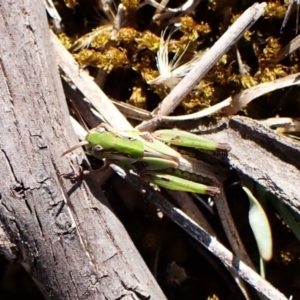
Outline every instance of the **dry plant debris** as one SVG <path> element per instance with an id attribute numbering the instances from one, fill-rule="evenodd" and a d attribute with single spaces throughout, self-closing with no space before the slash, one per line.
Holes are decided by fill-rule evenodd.
<path id="1" fill-rule="evenodd" d="M 155 1 L 122 1 L 121 3 L 112 1 L 91 1 L 57 1 L 57 7 L 63 17 L 64 33 L 60 35 L 62 41 L 73 53 L 80 65 L 92 72 L 99 68 L 103 71 L 106 78 L 102 87 L 109 97 L 125 102 L 131 99 L 130 103 L 150 110 L 159 103 L 188 71 L 195 60 L 201 59 L 202 54 L 216 42 L 222 34 L 254 1 L 201 1 L 189 14 L 179 9 L 185 2 L 171 1 L 163 11 Z M 295 51 L 282 61 L 276 61 L 279 51 L 294 38 L 295 29 L 294 14 L 290 19 L 287 26 L 280 32 L 281 27 L 288 5 L 282 1 L 268 1 L 264 15 L 251 29 L 247 31 L 237 45 L 222 57 L 215 66 L 185 98 L 175 113 L 181 115 L 192 113 L 211 106 L 244 90 L 260 84 L 273 81 L 299 72 L 299 53 Z M 269 118 L 275 116 L 283 116 L 298 117 L 299 109 L 297 92 L 293 93 L 293 100 L 283 101 L 279 100 L 285 91 L 280 91 L 261 96 L 261 98 L 243 109 L 243 113 L 254 118 Z M 116 89 L 114 78 L 124 78 Z M 167 12 L 172 15 L 167 19 L 160 17 Z M 120 4 L 123 12 L 118 15 Z M 159 80 L 162 76 L 166 80 Z M 152 16 L 156 17 L 154 22 Z"/>

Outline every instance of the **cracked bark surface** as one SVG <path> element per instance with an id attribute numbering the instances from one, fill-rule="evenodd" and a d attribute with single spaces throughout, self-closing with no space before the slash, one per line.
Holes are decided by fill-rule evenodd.
<path id="1" fill-rule="evenodd" d="M 233 147 L 228 156 L 228 162 L 231 167 L 237 170 L 240 174 L 244 174 L 251 178 L 280 199 L 289 207 L 298 214 L 300 213 L 299 198 L 299 187 L 300 165 L 299 160 L 300 148 L 299 143 L 287 137 L 278 135 L 268 128 L 249 118 L 238 116 L 234 116 L 223 123 L 225 128 L 217 130 L 208 134 L 203 134 L 204 137 L 215 140 L 220 142 L 225 140 Z"/>
<path id="2" fill-rule="evenodd" d="M 0 220 L 1 224 L 0 239 L 0 250 L 10 261 L 19 261 L 31 275 L 47 299 L 166 299 L 138 253 L 122 225 L 113 214 L 101 191 L 91 179 L 75 185 L 61 175 L 78 169 L 78 161 L 82 160 L 84 154 L 78 150 L 70 161 L 60 155 L 77 142 L 70 124 L 66 103 L 50 41 L 50 35 L 42 1 L 36 0 L 12 1 L 0 0 L 0 32 L 1 36 L 0 51 L 0 166 Z"/>

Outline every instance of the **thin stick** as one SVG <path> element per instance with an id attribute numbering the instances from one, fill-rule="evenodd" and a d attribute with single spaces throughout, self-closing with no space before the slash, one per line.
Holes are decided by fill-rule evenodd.
<path id="1" fill-rule="evenodd" d="M 46 9 L 47 12 L 52 20 L 54 29 L 56 32 L 60 32 L 62 31 L 61 24 L 62 19 L 61 18 L 52 0 L 44 0 L 44 5 Z"/>
<path id="2" fill-rule="evenodd" d="M 171 113 L 179 104 L 182 100 L 194 87 L 210 70 L 217 62 L 221 58 L 223 54 L 227 52 L 231 46 L 235 44 L 240 38 L 258 19 L 263 13 L 266 3 L 264 2 L 260 4 L 256 3 L 244 12 L 242 16 L 232 25 L 218 41 L 214 44 L 210 50 L 206 52 L 202 58 L 194 67 L 190 72 L 170 93 L 162 102 L 160 106 L 152 112 L 157 115 L 152 120 L 145 122 L 138 126 L 138 129 L 142 131 L 153 131 L 160 121 L 160 117 Z"/>
<path id="3" fill-rule="evenodd" d="M 194 120 L 202 118 L 211 114 L 220 111 L 222 108 L 222 113 L 226 115 L 234 115 L 241 109 L 247 105 L 253 100 L 259 97 L 272 91 L 295 85 L 299 85 L 300 81 L 300 72 L 295 74 L 289 75 L 282 78 L 277 79 L 273 81 L 259 84 L 248 89 L 244 90 L 233 96 L 231 96 L 224 100 L 212 106 L 195 113 L 178 116 L 163 116 L 159 119 L 163 122 L 177 121 L 178 122 L 190 120 Z"/>
<path id="4" fill-rule="evenodd" d="M 226 115 L 233 115 L 237 113 L 240 109 L 244 107 L 253 100 L 260 96 L 275 90 L 294 85 L 298 85 L 300 81 L 300 72 L 295 74 L 289 75 L 282 78 L 277 79 L 273 81 L 260 84 L 249 89 L 243 91 L 231 97 L 232 99 L 230 106 L 224 107 L 223 112 Z"/>
<path id="5" fill-rule="evenodd" d="M 295 1 L 294 0 L 290 0 L 289 3 L 287 10 L 285 14 L 285 16 L 282 24 L 281 27 L 280 31 L 282 32 L 283 28 L 285 27 L 291 13 L 291 10 L 293 5 Z"/>
<path id="6" fill-rule="evenodd" d="M 271 60 L 271 62 L 276 63 L 278 63 L 294 51 L 298 49 L 299 49 L 300 45 L 300 35 L 298 35 L 293 39 L 279 51 L 276 58 Z"/>

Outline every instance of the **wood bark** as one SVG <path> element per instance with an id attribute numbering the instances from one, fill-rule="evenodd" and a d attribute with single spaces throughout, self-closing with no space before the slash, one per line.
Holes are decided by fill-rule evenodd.
<path id="1" fill-rule="evenodd" d="M 0 247 L 1 251 L 9 260 L 21 262 L 40 288 L 46 299 L 166 299 L 122 226 L 113 213 L 99 188 L 90 180 L 75 184 L 61 176 L 78 169 L 78 163 L 83 159 L 83 153 L 78 150 L 71 161 L 61 155 L 64 151 L 77 142 L 70 125 L 68 112 L 52 48 L 43 2 L 39 0 L 0 0 L 0 33 L 1 37 L 0 50 L 0 161 L 1 165 L 0 174 L 0 220 L 2 229 Z"/>
<path id="2" fill-rule="evenodd" d="M 240 173 L 245 175 L 251 178 L 277 197 L 298 214 L 300 213 L 299 202 L 299 193 L 300 161 L 299 163 L 300 148 L 299 143 L 290 138 L 276 134 L 270 129 L 247 117 L 233 116 L 229 121 L 225 120 L 224 125 L 208 134 L 203 134 L 204 137 L 221 142 L 226 141 L 233 147 L 228 155 L 228 161 L 229 165 Z"/>

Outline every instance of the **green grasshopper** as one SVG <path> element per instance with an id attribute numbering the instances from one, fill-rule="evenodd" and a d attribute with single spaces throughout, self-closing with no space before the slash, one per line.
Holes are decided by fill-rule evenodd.
<path id="1" fill-rule="evenodd" d="M 226 153 L 230 150 L 230 145 L 223 143 L 219 143 L 209 140 L 203 139 L 193 134 L 177 130 L 158 130 L 151 134 L 148 132 L 140 132 L 136 130 L 119 131 L 102 122 L 98 127 L 89 131 L 84 141 L 66 151 L 64 154 L 72 151 L 80 146 L 85 145 L 87 153 L 99 159 L 105 159 L 107 163 L 114 163 L 127 170 L 132 170 L 140 175 L 144 179 L 161 187 L 173 190 L 183 191 L 210 195 L 214 196 L 219 194 L 219 188 L 206 185 L 176 176 L 178 169 L 185 173 L 178 174 L 181 176 L 191 177 L 191 173 L 201 176 L 204 168 L 199 171 L 194 170 L 193 165 L 178 152 L 166 144 L 170 144 L 212 151 L 218 151 Z"/>

